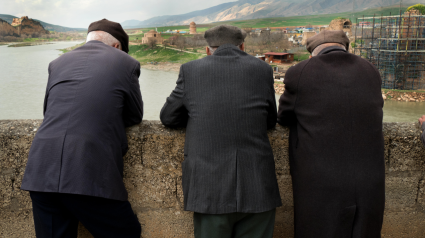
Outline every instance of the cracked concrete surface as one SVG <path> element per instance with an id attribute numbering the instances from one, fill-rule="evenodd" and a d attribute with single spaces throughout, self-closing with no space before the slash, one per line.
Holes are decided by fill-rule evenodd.
<path id="1" fill-rule="evenodd" d="M 181 184 L 181 163 L 184 157 L 183 153 L 185 136 L 184 130 L 172 130 L 164 127 L 157 121 L 145 121 L 141 124 L 128 129 L 127 133 L 129 144 L 129 150 L 124 160 L 124 181 L 129 194 L 129 199 L 142 225 L 142 237 L 178 237 L 182 238 L 193 237 L 192 213 L 183 211 L 183 196 Z M 384 123 L 386 174 L 386 208 L 383 232 L 383 237 L 406 238 L 423 238 L 425 233 L 425 149 L 420 140 L 420 129 L 415 124 L 409 123 Z M 31 209 L 31 203 L 28 193 L 19 189 L 24 171 L 30 146 L 41 120 L 10 120 L 0 122 L 0 237 L 35 237 Z M 289 163 L 287 151 L 289 130 L 280 126 L 269 132 L 270 141 L 274 151 L 276 166 L 276 171 L 283 204 L 277 211 L 275 230 L 275 237 L 293 237 L 293 206 L 291 178 L 289 171 Z M 79 232 L 79 237 L 93 237 L 80 225 Z"/>

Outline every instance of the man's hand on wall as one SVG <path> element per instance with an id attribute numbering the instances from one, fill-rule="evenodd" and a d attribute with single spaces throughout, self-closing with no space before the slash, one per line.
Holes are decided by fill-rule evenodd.
<path id="1" fill-rule="evenodd" d="M 422 127 L 423 122 L 425 122 L 425 115 L 423 115 L 420 119 L 419 117 L 419 122 Z"/>

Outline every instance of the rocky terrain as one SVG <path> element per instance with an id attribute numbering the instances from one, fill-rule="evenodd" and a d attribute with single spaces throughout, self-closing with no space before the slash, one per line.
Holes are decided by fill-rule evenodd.
<path id="1" fill-rule="evenodd" d="M 360 11 L 365 9 L 392 6 L 400 3 L 400 0 L 356 0 L 353 7 L 353 0 L 238 0 L 240 1 L 226 3 L 203 10 L 191 12 L 186 14 L 178 15 L 159 16 L 142 21 L 129 20 L 122 23 L 124 27 L 128 26 L 134 28 L 138 27 L 153 26 L 187 25 L 194 20 L 197 24 L 235 20 L 278 17 L 301 16 L 323 14 L 349 12 L 354 11 Z M 425 0 L 404 0 L 402 4 L 411 4 L 424 3 Z"/>
<path id="2" fill-rule="evenodd" d="M 1 19 L 0 20 L 0 36 L 12 36 L 19 37 L 20 35 L 18 33 L 17 29 L 9 24 L 9 23 Z"/>
<path id="3" fill-rule="evenodd" d="M 387 91 L 383 90 L 382 94 L 384 99 L 387 100 L 401 101 L 410 102 L 425 102 L 425 91 L 423 92 L 402 92 L 389 90 Z"/>
<path id="4" fill-rule="evenodd" d="M 382 95 L 384 100 L 400 101 L 407 102 L 425 102 L 425 91 L 421 92 L 414 92 L 416 91 L 408 92 L 402 91 L 388 90 L 384 90 L 386 89 L 382 90 Z M 280 83 L 275 83 L 274 86 L 276 94 L 283 94 L 285 89 L 285 88 L 284 84 Z"/>
<path id="5" fill-rule="evenodd" d="M 45 22 L 37 19 L 32 19 L 32 20 L 40 22 L 45 29 L 50 31 L 61 32 L 68 32 L 83 31 L 87 31 L 87 29 L 83 28 L 73 28 L 56 25 L 48 23 Z M 16 16 L 5 14 L 0 14 L 0 18 L 5 21 L 6 21 L 11 24 L 12 24 L 14 18 L 18 18 Z"/>
<path id="6" fill-rule="evenodd" d="M 51 33 L 49 31 L 44 29 L 40 22 L 33 20 L 34 19 L 23 18 L 20 25 L 16 26 L 13 26 L 6 21 L 0 19 L 0 37 L 8 37 L 6 36 L 18 37 L 23 35 L 28 36 L 34 37 L 38 37 L 41 35 L 47 35 Z"/>

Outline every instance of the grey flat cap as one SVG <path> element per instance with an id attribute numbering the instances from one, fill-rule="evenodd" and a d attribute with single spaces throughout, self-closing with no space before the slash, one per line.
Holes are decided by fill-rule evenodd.
<path id="1" fill-rule="evenodd" d="M 236 46 L 237 46 L 241 45 L 244 41 L 247 35 L 245 31 L 237 27 L 228 25 L 219 25 L 221 26 L 217 26 L 210 29 L 205 32 L 204 37 L 206 40 L 209 46 L 214 47 L 218 47 L 225 44 L 232 44 Z"/>
<path id="2" fill-rule="evenodd" d="M 348 51 L 349 47 L 350 41 L 347 36 L 346 33 L 341 30 L 332 31 L 330 30 L 325 30 L 314 36 L 307 39 L 307 43 L 306 46 L 307 50 L 311 53 L 313 52 L 315 48 L 322 44 L 329 43 L 338 43 L 345 46 L 345 47 Z"/>

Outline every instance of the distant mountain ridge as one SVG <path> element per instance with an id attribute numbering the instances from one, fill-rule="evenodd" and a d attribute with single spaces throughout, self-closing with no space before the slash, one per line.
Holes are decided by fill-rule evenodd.
<path id="1" fill-rule="evenodd" d="M 88 29 L 80 28 L 73 28 L 65 27 L 57 25 L 50 24 L 36 19 L 34 19 L 32 20 L 37 21 L 41 23 L 41 24 L 46 30 L 60 32 L 81 31 L 85 31 Z M 1 19 L 8 22 L 10 24 L 12 23 L 13 19 L 14 18 L 18 18 L 18 17 L 10 15 L 4 14 L 0 14 L 0 19 Z"/>
<path id="2" fill-rule="evenodd" d="M 193 21 L 199 24 L 235 20 L 244 20 L 260 18 L 277 17 L 303 16 L 336 13 L 349 12 L 353 10 L 353 0 L 240 0 L 236 2 L 225 3 L 209 8 L 180 15 L 174 15 L 158 16 L 142 21 L 133 20 L 121 22 L 124 28 L 152 27 L 159 26 L 186 25 Z M 361 11 L 366 9 L 391 6 L 399 4 L 401 0 L 356 0 L 354 6 L 354 11 Z M 403 0 L 403 6 L 410 4 L 425 3 L 425 0 Z"/>

